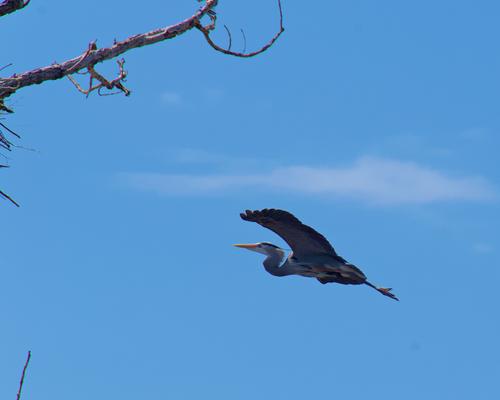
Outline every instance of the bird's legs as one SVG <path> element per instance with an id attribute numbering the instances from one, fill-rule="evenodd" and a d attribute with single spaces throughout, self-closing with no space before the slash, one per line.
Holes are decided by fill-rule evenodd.
<path id="1" fill-rule="evenodd" d="M 385 296 L 389 297 L 397 301 L 399 301 L 399 299 L 391 292 L 392 288 L 379 288 L 367 281 L 364 282 L 364 283 L 369 286 L 373 288 Z"/>

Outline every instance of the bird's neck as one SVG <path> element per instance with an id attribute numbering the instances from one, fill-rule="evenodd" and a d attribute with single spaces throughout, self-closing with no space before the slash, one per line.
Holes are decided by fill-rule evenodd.
<path id="1" fill-rule="evenodd" d="M 275 276 L 285 276 L 289 274 L 285 267 L 281 267 L 282 262 L 285 254 L 281 249 L 277 249 L 269 254 L 263 263 L 265 270 L 269 273 Z"/>

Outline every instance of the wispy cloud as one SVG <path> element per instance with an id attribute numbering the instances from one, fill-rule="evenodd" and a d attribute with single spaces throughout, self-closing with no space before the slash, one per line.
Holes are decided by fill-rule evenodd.
<path id="1" fill-rule="evenodd" d="M 210 88 L 199 88 L 197 92 L 191 96 L 185 96 L 181 92 L 170 90 L 163 91 L 160 95 L 161 102 L 166 105 L 171 107 L 180 106 L 193 108 L 212 106 L 217 106 L 224 101 L 224 90 L 212 87 Z"/>
<path id="2" fill-rule="evenodd" d="M 171 106 L 176 106 L 181 104 L 182 103 L 182 99 L 180 94 L 176 92 L 168 91 L 166 91 L 161 94 L 161 98 L 164 104 Z"/>
<path id="3" fill-rule="evenodd" d="M 266 190 L 271 191 L 311 195 L 323 197 L 356 199 L 367 203 L 382 204 L 423 204 L 447 201 L 481 201 L 497 198 L 497 193 L 492 184 L 480 177 L 467 177 L 452 176 L 441 171 L 410 162 L 379 158 L 365 157 L 359 159 L 349 166 L 332 168 L 328 167 L 295 166 L 279 167 L 263 173 L 243 174 L 179 174 L 137 173 L 125 174 L 124 178 L 128 184 L 137 189 L 151 191 L 165 195 L 218 195 L 224 193 Z"/>

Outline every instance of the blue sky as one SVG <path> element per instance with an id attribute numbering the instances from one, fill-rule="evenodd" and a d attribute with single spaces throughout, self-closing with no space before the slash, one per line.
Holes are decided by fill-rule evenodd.
<path id="1" fill-rule="evenodd" d="M 215 53 L 195 31 L 174 40 L 125 54 L 131 96 L 85 97 L 74 90 L 67 79 L 21 90 L 8 103 L 17 112 L 4 121 L 24 137 L 9 158 L 10 170 L 2 170 L 2 188 L 22 204 L 21 209 L 2 203 L 3 251 L 0 285 L 0 398 L 14 397 L 27 350 L 34 352 L 22 398 L 43 400 L 103 398 L 224 399 L 436 399 L 497 399 L 500 357 L 498 304 L 500 187 L 498 98 L 500 93 L 499 4 L 493 1 L 360 2 L 319 1 L 306 5 L 284 0 L 285 33 L 271 50 L 255 59 L 241 60 Z M 79 55 L 93 39 L 102 47 L 118 38 L 174 23 L 192 14 L 198 5 L 195 1 L 150 2 L 143 9 L 112 1 L 81 4 L 33 0 L 25 10 L 2 19 L 3 64 L 14 63 L 3 75 L 20 72 Z M 239 211 L 266 207 L 287 209 L 328 237 L 342 256 L 359 266 L 374 283 L 392 287 L 401 300 L 398 304 L 365 287 L 326 285 L 300 277 L 276 278 L 265 273 L 260 255 L 231 247 L 232 243 L 266 241 L 285 246 L 272 232 L 239 219 Z M 248 48 L 255 49 L 277 30 L 277 8 L 273 1 L 220 1 L 219 20 L 233 29 L 235 49 L 243 45 L 238 30 L 244 27 Z M 106 63 L 98 71 L 114 75 L 115 63 Z M 225 44 L 224 31 L 219 28 L 216 38 Z"/>

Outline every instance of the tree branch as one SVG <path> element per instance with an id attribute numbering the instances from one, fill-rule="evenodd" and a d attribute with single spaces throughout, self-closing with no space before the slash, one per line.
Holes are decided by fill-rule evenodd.
<path id="1" fill-rule="evenodd" d="M 28 351 L 27 359 L 26 360 L 22 373 L 19 387 L 16 400 L 20 400 L 25 376 L 26 371 L 31 357 L 31 351 Z"/>
<path id="2" fill-rule="evenodd" d="M 25 72 L 19 75 L 15 74 L 8 78 L 0 78 L 0 110 L 9 111 L 3 103 L 3 99 L 7 98 L 21 88 L 51 80 L 56 80 L 84 69 L 93 68 L 96 64 L 116 57 L 132 49 L 153 44 L 162 41 L 174 38 L 190 30 L 196 26 L 202 18 L 214 9 L 219 0 L 206 0 L 204 4 L 194 15 L 179 23 L 170 26 L 157 29 L 144 33 L 132 36 L 123 41 L 117 42 L 111 47 L 97 49 L 94 43 L 89 46 L 88 50 L 81 55 L 61 63 L 57 63 L 44 67 Z"/>
<path id="3" fill-rule="evenodd" d="M 4 0 L 0 5 L 0 17 L 14 12 L 23 8 L 27 6 L 30 2 L 30 0 Z"/>
<path id="4" fill-rule="evenodd" d="M 49 80 L 56 80 L 68 76 L 77 89 L 88 96 L 92 91 L 97 90 L 100 95 L 103 88 L 110 90 L 115 88 L 127 95 L 131 92 L 122 84 L 127 74 L 123 67 L 123 60 L 119 60 L 119 76 L 112 80 L 107 80 L 95 70 L 95 65 L 102 62 L 116 57 L 132 49 L 149 45 L 176 37 L 194 28 L 200 30 L 208 43 L 213 49 L 228 55 L 247 58 L 255 56 L 269 49 L 284 31 L 281 0 L 278 0 L 278 4 L 280 19 L 280 29 L 271 40 L 258 50 L 251 52 L 235 52 L 231 50 L 231 37 L 229 31 L 230 44 L 226 50 L 211 40 L 210 33 L 215 29 L 217 16 L 214 10 L 219 0 L 203 0 L 204 4 L 195 14 L 180 23 L 132 36 L 120 42 L 115 42 L 113 46 L 97 49 L 96 42 L 91 42 L 88 48 L 83 54 L 62 63 L 55 63 L 51 65 L 25 72 L 19 75 L 15 74 L 8 78 L 0 78 L 0 111 L 13 112 L 4 103 L 4 99 L 8 97 L 23 87 L 42 83 Z M 91 75 L 88 89 L 84 89 L 70 76 L 83 70 L 83 74 Z M 13 3 L 24 6 L 28 4 L 30 0 L 8 0 L 3 3 Z M 201 20 L 205 15 L 211 19 L 209 25 L 202 25 Z M 100 81 L 97 85 L 93 87 L 93 80 Z"/>
<path id="5" fill-rule="evenodd" d="M 61 63 L 54 62 L 50 65 L 13 75 L 7 78 L 0 78 L 0 112 L 13 112 L 3 101 L 21 88 L 67 77 L 79 91 L 87 96 L 95 90 L 99 95 L 114 94 L 121 92 L 128 96 L 131 92 L 124 85 L 127 74 L 123 59 L 117 60 L 119 71 L 118 76 L 113 79 L 107 79 L 96 71 L 97 64 L 117 57 L 130 50 L 174 38 L 194 28 L 201 32 L 210 46 L 217 51 L 228 55 L 246 58 L 256 56 L 270 48 L 284 31 L 281 0 L 277 0 L 279 9 L 280 23 L 279 30 L 270 41 L 258 50 L 246 53 L 246 37 L 242 30 L 245 45 L 242 52 L 235 52 L 231 50 L 232 41 L 231 32 L 225 27 L 229 37 L 228 49 L 222 48 L 211 39 L 210 34 L 216 27 L 217 16 L 214 10 L 219 0 L 197 0 L 202 3 L 198 11 L 185 20 L 170 26 L 131 36 L 120 42 L 115 41 L 113 46 L 98 49 L 95 42 L 89 43 L 87 50 L 78 56 Z M 0 0 L 0 16 L 10 13 L 25 7 L 29 4 L 31 0 Z M 89 75 L 88 87 L 84 88 L 74 79 L 73 74 Z M 11 150 L 12 144 L 0 130 L 0 148 Z M 0 198 L 5 198 L 17 206 L 19 206 L 13 199 L 0 189 Z M 203 25 L 201 21 L 206 15 L 211 20 L 207 25 Z M 0 126 L 12 134 L 18 136 L 6 126 L 0 122 Z M 111 93 L 102 93 L 103 90 L 114 90 L 119 90 Z M 0 72 L 6 67 L 0 67 Z"/>
<path id="6" fill-rule="evenodd" d="M 196 24 L 196 28 L 200 30 L 203 34 L 206 40 L 211 47 L 217 51 L 225 54 L 237 57 L 246 58 L 253 57 L 257 55 L 262 53 L 271 47 L 274 43 L 284 31 L 283 20 L 283 14 L 282 9 L 281 0 L 278 0 L 278 4 L 280 19 L 280 29 L 270 41 L 259 49 L 255 51 L 247 53 L 245 52 L 246 46 L 246 39 L 242 30 L 245 41 L 245 47 L 243 52 L 237 52 L 231 51 L 231 46 L 232 42 L 231 35 L 227 27 L 225 26 L 227 33 L 228 31 L 229 41 L 228 48 L 226 49 L 222 48 L 213 41 L 210 36 L 210 32 L 215 29 L 216 19 L 216 14 L 209 13 L 209 15 L 211 22 L 209 25 L 203 26 L 198 20 Z"/>

